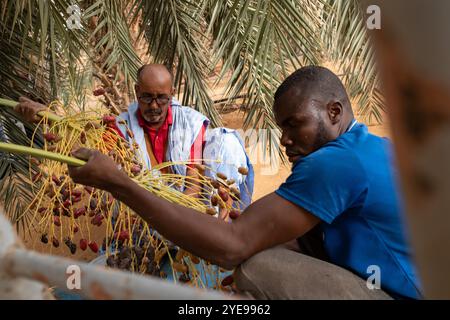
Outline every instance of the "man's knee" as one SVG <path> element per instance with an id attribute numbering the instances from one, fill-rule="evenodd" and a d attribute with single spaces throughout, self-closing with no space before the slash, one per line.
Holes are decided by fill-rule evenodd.
<path id="1" fill-rule="evenodd" d="M 246 292 L 258 299 L 390 299 L 381 289 L 374 293 L 366 287 L 365 281 L 347 270 L 321 260 L 281 247 L 276 247 L 261 252 L 248 259 L 237 268 L 234 276 L 237 289 L 242 292 Z"/>
<path id="2" fill-rule="evenodd" d="M 255 298 L 260 299 L 265 299 L 270 298 L 266 293 L 276 290 L 278 281 L 276 276 L 277 272 L 279 273 L 283 271 L 282 260 L 279 259 L 279 248 L 273 248 L 258 253 L 241 264 L 234 272 L 234 278 L 237 289 L 242 292 L 246 292 L 250 294 Z"/>
<path id="3" fill-rule="evenodd" d="M 254 275 L 255 278 L 259 276 L 272 269 L 272 265 L 277 262 L 274 259 L 274 249 L 269 249 L 264 251 L 263 251 L 256 254 L 245 261 L 238 267 L 239 272 L 245 274 Z"/>

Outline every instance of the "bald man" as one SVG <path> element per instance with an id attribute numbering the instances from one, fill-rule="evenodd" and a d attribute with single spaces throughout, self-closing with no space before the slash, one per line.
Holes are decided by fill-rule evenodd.
<path id="1" fill-rule="evenodd" d="M 149 64 L 141 67 L 138 71 L 135 89 L 137 100 L 129 106 L 127 111 L 119 115 L 117 119 L 117 125 L 125 139 L 130 140 L 134 139 L 139 145 L 141 158 L 147 169 L 151 168 L 165 161 L 191 161 L 203 158 L 203 147 L 205 140 L 205 134 L 209 121 L 205 116 L 191 108 L 181 106 L 179 102 L 172 98 L 174 91 L 172 75 L 165 66 L 157 64 Z M 176 173 L 189 176 L 195 175 L 195 171 L 188 166 L 179 165 L 172 167 Z M 199 186 L 193 186 L 185 192 L 195 194 L 200 191 Z M 130 136 L 127 127 L 131 130 L 133 136 Z"/>
<path id="2" fill-rule="evenodd" d="M 392 158 L 391 146 L 388 140 L 370 134 L 366 126 L 355 121 L 347 93 L 339 78 L 324 67 L 310 66 L 297 70 L 284 81 L 275 93 L 274 112 L 277 124 L 282 130 L 281 144 L 286 147 L 286 154 L 293 165 L 291 175 L 276 191 L 253 203 L 231 224 L 159 198 L 137 185 L 125 174 L 117 169 L 111 159 L 94 150 L 82 149 L 73 155 L 88 161 L 83 167 L 69 167 L 69 173 L 75 182 L 105 189 L 131 208 L 168 239 L 188 251 L 225 268 L 237 268 L 235 279 L 238 289 L 249 293 L 257 299 L 387 299 L 393 298 L 409 299 L 420 298 L 420 288 L 413 263 L 406 230 L 402 220 L 402 210 Z"/>
<path id="3" fill-rule="evenodd" d="M 192 108 L 183 106 L 173 97 L 174 91 L 172 75 L 164 65 L 156 64 L 148 64 L 142 66 L 137 73 L 137 82 L 135 86 L 137 101 L 128 106 L 127 111 L 120 114 L 116 119 L 116 126 L 122 137 L 130 142 L 134 139 L 139 146 L 139 155 L 146 168 L 149 169 L 163 162 L 202 162 L 202 159 L 207 159 L 208 170 L 207 175 L 214 175 L 217 171 L 226 174 L 229 179 L 234 179 L 242 198 L 239 205 L 242 210 L 250 204 L 253 191 L 253 169 L 245 150 L 244 144 L 237 132 L 231 129 L 223 128 L 210 129 L 208 118 Z M 39 111 L 46 110 L 44 106 L 25 98 L 21 97 L 16 109 L 27 121 L 36 122 L 40 118 L 35 114 Z M 197 172 L 189 166 L 178 164 L 170 167 L 175 173 L 195 178 Z M 187 194 L 198 195 L 202 187 L 193 179 L 188 189 L 181 185 L 181 190 Z M 248 171 L 248 175 L 243 175 L 238 172 L 238 167 L 245 167 Z M 227 219 L 227 211 L 223 211 L 219 214 L 223 219 Z"/>
<path id="4" fill-rule="evenodd" d="M 122 113 L 117 119 L 117 125 L 125 138 L 130 139 L 126 127 L 130 129 L 134 136 L 135 141 L 139 144 L 143 161 L 148 169 L 166 161 L 178 162 L 182 161 L 203 162 L 199 159 L 216 160 L 222 160 L 222 162 L 208 161 L 208 167 L 212 167 L 215 172 L 206 172 L 212 175 L 216 172 L 225 173 L 229 179 L 234 179 L 242 197 L 241 209 L 245 208 L 250 203 L 253 190 L 253 169 L 245 150 L 244 144 L 237 133 L 233 130 L 222 128 L 208 130 L 209 120 L 202 114 L 189 107 L 181 106 L 179 102 L 172 97 L 174 92 L 172 75 L 165 66 L 158 64 L 149 64 L 141 67 L 138 71 L 135 89 L 137 101 L 129 106 L 127 112 Z M 189 166 L 176 164 L 170 168 L 178 174 L 195 177 L 196 171 Z M 185 193 L 198 195 L 201 187 L 194 181 L 188 189 L 184 189 Z M 250 174 L 242 175 L 236 170 L 240 167 L 246 167 Z M 227 220 L 227 212 L 223 211 L 220 216 Z M 126 125 L 122 124 L 121 120 L 125 120 Z"/>

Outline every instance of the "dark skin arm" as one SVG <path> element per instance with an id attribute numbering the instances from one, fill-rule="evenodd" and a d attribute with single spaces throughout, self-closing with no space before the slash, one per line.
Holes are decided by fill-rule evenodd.
<path id="1" fill-rule="evenodd" d="M 274 193 L 270 194 L 250 205 L 238 219 L 229 224 L 224 221 L 182 206 L 170 203 L 153 195 L 135 183 L 124 173 L 118 170 L 114 162 L 96 150 L 80 149 L 73 154 L 77 157 L 88 161 L 86 165 L 77 168 L 69 166 L 69 174 L 76 183 L 88 185 L 108 191 L 116 198 L 127 205 L 168 239 L 190 252 L 213 263 L 228 269 L 232 269 L 258 252 L 277 245 L 283 244 L 304 234 L 319 222 L 318 218 Z"/>

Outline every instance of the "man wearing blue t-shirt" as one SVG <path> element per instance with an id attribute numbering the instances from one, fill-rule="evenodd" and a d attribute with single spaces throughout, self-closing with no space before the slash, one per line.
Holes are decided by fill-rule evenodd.
<path id="1" fill-rule="evenodd" d="M 281 144 L 286 147 L 286 153 L 293 165 L 292 173 L 279 189 L 250 205 L 237 220 L 230 224 L 207 215 L 200 215 L 193 210 L 168 202 L 153 195 L 137 185 L 122 172 L 118 170 L 110 159 L 96 151 L 85 149 L 78 150 L 74 155 L 89 161 L 85 166 L 77 168 L 70 167 L 69 172 L 75 182 L 90 185 L 107 190 L 138 213 L 165 237 L 194 254 L 226 268 L 238 267 L 235 273 L 237 288 L 258 298 L 287 299 L 355 299 L 419 298 L 420 294 L 402 217 L 390 144 L 387 140 L 369 134 L 366 126 L 355 121 L 348 96 L 339 78 L 326 68 L 311 66 L 298 69 L 282 83 L 275 94 L 274 111 L 277 122 L 282 131 Z"/>

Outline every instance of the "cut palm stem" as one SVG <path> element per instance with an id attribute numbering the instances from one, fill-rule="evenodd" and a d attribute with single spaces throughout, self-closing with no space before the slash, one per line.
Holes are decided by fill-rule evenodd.
<path id="1" fill-rule="evenodd" d="M 49 120 L 54 121 L 61 121 L 63 118 L 56 115 L 50 112 L 45 111 L 41 111 L 36 114 L 42 117 L 47 117 Z M 14 109 L 15 107 L 19 102 L 11 100 L 0 98 L 0 105 Z"/>
<path id="2" fill-rule="evenodd" d="M 72 166 L 83 166 L 86 162 L 82 160 L 72 157 L 67 156 L 60 154 L 47 151 L 30 147 L 8 143 L 0 142 L 0 151 L 3 151 L 15 154 L 23 154 L 32 156 L 38 158 L 42 158 L 56 161 L 60 162 L 65 163 Z"/>

